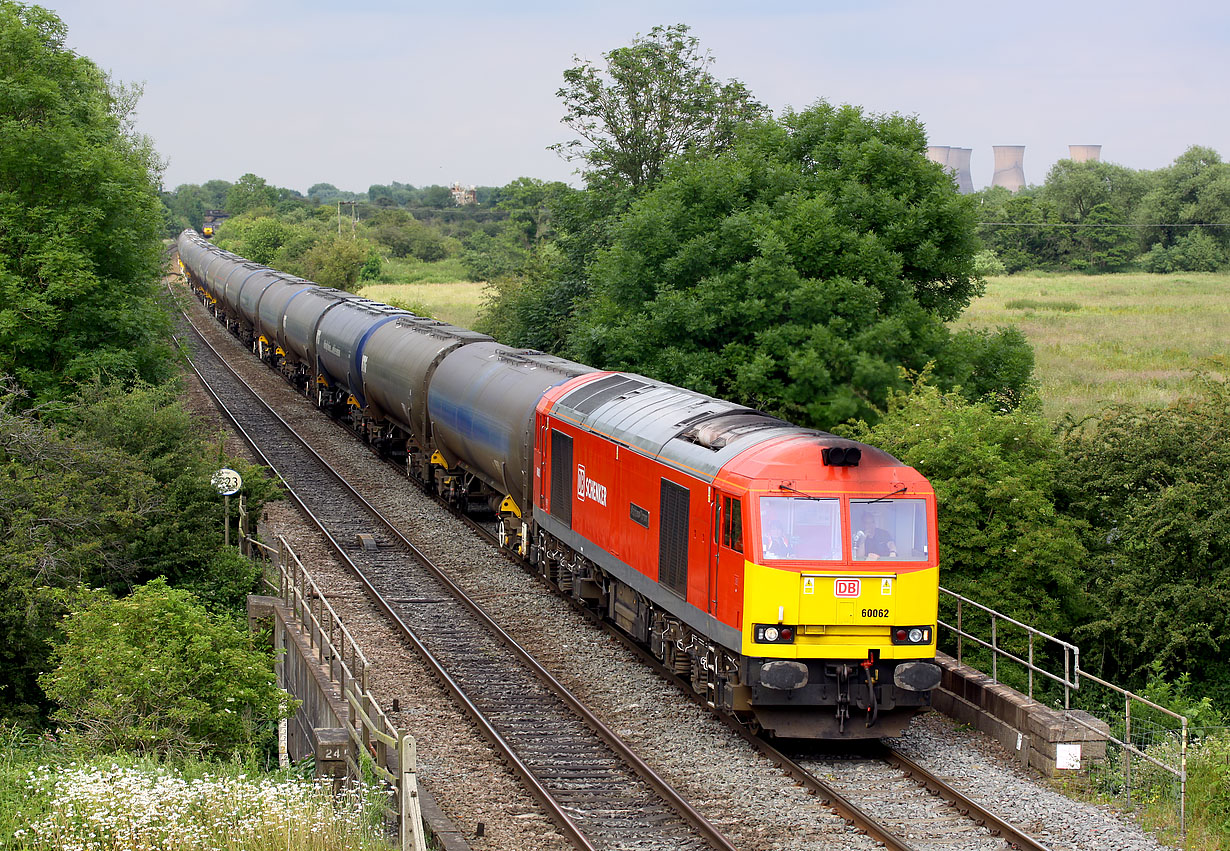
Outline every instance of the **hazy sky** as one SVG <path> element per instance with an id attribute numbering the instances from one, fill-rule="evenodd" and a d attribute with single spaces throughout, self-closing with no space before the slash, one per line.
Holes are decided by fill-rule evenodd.
<path id="1" fill-rule="evenodd" d="M 914 114 L 925 124 L 932 144 L 971 147 L 974 185 L 991 182 L 993 144 L 1026 145 L 1025 178 L 1037 184 L 1070 144 L 1103 144 L 1103 159 L 1136 168 L 1164 167 L 1193 143 L 1210 146 L 1230 158 L 1230 8 L 1225 2 L 1051 2 L 901 2 L 868 0 L 649 2 L 645 0 L 422 3 L 415 0 L 207 0 L 197 3 L 133 0 L 49 0 L 69 28 L 69 44 L 121 81 L 145 84 L 137 121 L 167 162 L 165 187 L 254 172 L 272 183 L 304 191 L 318 181 L 361 192 L 373 183 L 501 185 L 519 176 L 573 181 L 575 167 L 546 148 L 570 137 L 556 92 L 574 55 L 593 59 L 659 24 L 686 23 L 714 57 L 717 77 L 741 79 L 771 109 L 804 108 L 819 99 L 861 105 L 866 111 Z"/>

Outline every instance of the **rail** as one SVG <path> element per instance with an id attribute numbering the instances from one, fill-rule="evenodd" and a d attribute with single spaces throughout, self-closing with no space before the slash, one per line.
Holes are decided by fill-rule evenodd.
<path id="1" fill-rule="evenodd" d="M 1063 690 L 1063 710 L 1067 719 L 1097 734 L 1121 749 L 1123 773 L 1123 794 L 1128 806 L 1132 806 L 1133 788 L 1133 758 L 1144 760 L 1172 777 L 1179 785 L 1177 806 L 1180 833 L 1186 836 L 1186 807 L 1187 755 L 1189 747 L 1189 723 L 1186 717 L 1082 669 L 1079 647 L 1028 625 L 941 586 L 940 595 L 955 603 L 955 625 L 937 617 L 938 626 L 952 631 L 956 639 L 958 663 L 963 665 L 965 641 L 971 642 L 991 652 L 991 681 L 1000 683 L 999 664 L 1001 658 L 1025 667 L 1028 697 L 1035 699 L 1035 674 L 1059 684 Z M 1080 691 L 1082 679 L 1111 693 L 1117 705 L 1123 708 L 1122 716 L 1115 714 L 1110 729 L 1121 731 L 1120 735 L 1097 728 L 1071 709 L 1073 694 Z M 1133 732 L 1134 716 L 1138 721 L 1151 712 L 1176 722 L 1178 729 L 1168 728 L 1167 732 L 1178 743 L 1178 752 L 1171 760 L 1161 759 L 1138 745 Z M 1027 648 L 1024 657 L 1004 646 L 1001 625 L 1019 630 L 1025 634 Z M 986 615 L 989 621 L 989 639 L 969 631 L 965 615 L 968 607 Z M 1038 663 L 1037 643 L 1056 652 L 1053 656 L 1044 652 L 1041 659 L 1062 658 L 1062 673 L 1055 672 Z M 1095 700 L 1081 701 L 1091 707 Z M 1156 753 L 1168 753 L 1165 748 Z"/>
<path id="2" fill-rule="evenodd" d="M 400 845 L 403 851 L 426 851 L 417 783 L 417 745 L 412 735 L 400 732 L 384 713 L 368 688 L 369 662 L 311 575 L 285 538 L 279 535 L 276 548 L 248 536 L 246 528 L 241 527 L 241 547 L 252 557 L 276 567 L 278 584 L 274 588 L 307 637 L 310 649 L 350 707 L 346 729 L 354 748 L 346 754 L 348 776 L 360 780 L 369 772 L 395 789 L 396 805 L 383 807 L 385 814 L 397 824 Z"/>

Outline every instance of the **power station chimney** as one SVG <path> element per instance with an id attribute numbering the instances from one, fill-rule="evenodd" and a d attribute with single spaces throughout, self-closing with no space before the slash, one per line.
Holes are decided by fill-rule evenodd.
<path id="1" fill-rule="evenodd" d="M 1100 157 L 1101 145 L 1069 145 L 1070 159 L 1074 162 L 1096 162 L 1100 161 Z"/>
<path id="2" fill-rule="evenodd" d="M 994 158 L 994 173 L 992 181 L 992 186 L 1001 186 L 1012 192 L 1018 191 L 1026 186 L 1023 168 L 1023 162 L 1025 146 L 993 146 Z"/>
<path id="3" fill-rule="evenodd" d="M 972 153 L 972 148 L 950 147 L 949 152 L 948 167 L 955 172 L 958 190 L 962 194 L 971 194 L 974 190 L 970 165 Z"/>
<path id="4" fill-rule="evenodd" d="M 948 146 L 929 146 L 926 155 L 928 159 L 943 166 L 954 176 L 960 194 L 967 194 L 973 192 L 973 186 L 970 171 L 970 159 L 973 149 Z"/>

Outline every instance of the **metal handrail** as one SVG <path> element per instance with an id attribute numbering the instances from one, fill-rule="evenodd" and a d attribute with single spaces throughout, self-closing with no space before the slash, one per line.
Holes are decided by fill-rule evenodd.
<path id="1" fill-rule="evenodd" d="M 1079 647 L 1042 631 L 941 586 L 938 591 L 956 600 L 957 606 L 957 622 L 955 626 L 937 618 L 938 624 L 953 631 L 957 636 L 957 663 L 963 663 L 963 647 L 965 638 L 992 651 L 992 681 L 998 683 L 998 664 L 1000 656 L 1004 656 L 1022 665 L 1027 669 L 1028 685 L 1028 695 L 1032 700 L 1034 696 L 1034 673 L 1039 674 L 1062 685 L 1064 689 L 1064 710 L 1070 709 L 1070 692 L 1079 689 L 1080 673 L 1080 652 Z M 1064 671 L 1061 676 L 1035 664 L 1035 641 L 1036 637 L 1063 649 Z M 1000 646 L 998 625 L 1001 621 L 1025 631 L 1028 636 L 1028 659 L 1023 658 Z M 964 629 L 963 611 L 966 604 L 991 615 L 991 641 L 988 642 Z"/>
<path id="2" fill-rule="evenodd" d="M 1028 696 L 1033 699 L 1034 672 L 1064 685 L 1064 716 L 1077 724 L 1122 747 L 1130 755 L 1124 760 L 1125 790 L 1130 806 L 1132 776 L 1131 755 L 1136 755 L 1175 777 L 1179 783 L 1179 817 L 1181 834 L 1186 835 L 1186 807 L 1187 753 L 1189 741 L 1188 718 L 1080 668 L 1080 648 L 941 586 L 938 591 L 957 601 L 957 622 L 955 626 L 937 618 L 938 625 L 953 631 L 957 637 L 957 662 L 963 665 L 963 642 L 967 639 L 992 652 L 992 682 L 999 683 L 998 663 L 1001 656 L 1026 666 L 1028 674 Z M 1179 721 L 1180 758 L 1178 766 L 1168 765 L 1131 743 L 1132 704 L 1138 704 Z M 1080 689 L 1082 678 L 1117 694 L 1123 699 L 1124 734 L 1122 739 L 1089 723 L 1079 714 L 1071 711 L 1070 693 Z M 1062 677 L 1035 664 L 1034 643 L 1036 637 L 1063 649 L 1064 671 Z M 998 625 L 1001 621 L 1026 631 L 1029 641 L 1028 660 L 1000 646 Z M 987 641 L 964 629 L 964 608 L 967 604 L 990 616 L 991 641 Z"/>
<path id="3" fill-rule="evenodd" d="M 368 689 L 367 674 L 370 664 L 354 639 L 288 541 L 282 536 L 278 537 L 279 546 L 275 548 L 245 535 L 242 543 L 275 561 L 279 575 L 279 594 L 304 629 L 318 661 L 327 662 L 329 680 L 338 685 L 351 710 L 347 733 L 357 751 L 371 756 L 370 768 L 380 778 L 398 789 L 398 804 L 385 810 L 398 822 L 402 848 L 425 851 L 416 775 L 417 747 L 412 735 L 401 732 L 388 718 Z M 357 761 L 347 758 L 348 769 L 357 777 L 362 775 Z M 389 749 L 397 754 L 397 772 L 390 771 Z M 337 652 L 337 633 L 342 638 L 342 653 Z M 354 677 L 354 667 L 361 669 L 361 677 Z M 310 605 L 313 597 L 317 602 L 316 611 Z M 328 627 L 322 622 L 327 612 Z"/>

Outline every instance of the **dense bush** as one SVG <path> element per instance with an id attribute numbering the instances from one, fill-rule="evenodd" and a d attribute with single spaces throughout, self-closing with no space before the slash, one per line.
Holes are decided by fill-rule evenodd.
<path id="1" fill-rule="evenodd" d="M 1141 259 L 1142 266 L 1149 272 L 1164 273 L 1191 271 L 1213 272 L 1225 265 L 1226 257 L 1216 240 L 1203 230 L 1193 230 L 1175 241 L 1171 247 L 1167 247 L 1160 243 L 1155 244 Z"/>
<path id="2" fill-rule="evenodd" d="M 20 395 L 11 389 L 0 395 L 0 579 L 0 717 L 35 719 L 49 708 L 35 680 L 45 668 L 60 616 L 84 588 L 105 588 L 118 595 L 159 575 L 200 593 L 204 601 L 221 610 L 240 608 L 257 581 L 256 568 L 233 551 L 223 549 L 220 504 L 208 478 L 220 465 L 236 466 L 245 476 L 245 488 L 255 511 L 275 490 L 259 471 L 201 441 L 200 427 L 179 404 L 176 386 L 140 387 L 122 395 L 98 385 L 71 402 L 22 414 Z"/>
<path id="3" fill-rule="evenodd" d="M 64 729 L 90 747 L 105 751 L 169 754 L 246 755 L 268 743 L 271 722 L 286 716 L 289 708 L 276 684 L 269 655 L 255 649 L 244 625 L 210 613 L 187 592 L 171 588 L 160 578 L 140 587 L 123 599 L 100 598 L 74 612 L 62 623 L 66 639 L 54 650 L 55 669 L 40 678 L 49 696 L 59 704 L 54 716 Z"/>
<path id="4" fill-rule="evenodd" d="M 1070 428 L 1062 443 L 1066 459 L 1062 509 L 1088 529 L 1083 541 L 1089 552 L 1090 588 L 1103 603 L 1101 616 L 1081 627 L 1082 643 L 1099 650 L 1086 661 L 1093 671 L 1099 663 L 1106 674 L 1137 682 L 1157 665 L 1168 678 L 1190 672 L 1195 682 L 1221 706 L 1230 706 L 1230 664 L 1223 650 L 1230 631 L 1230 380 L 1205 378 L 1200 394 L 1158 409 L 1111 408 L 1099 418 Z"/>

